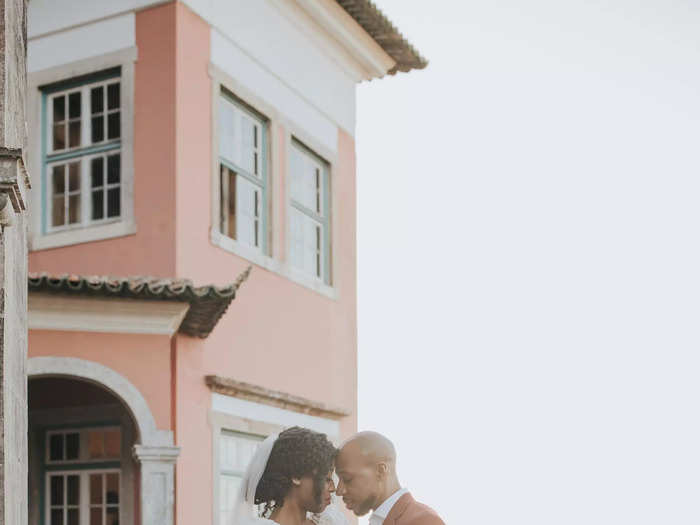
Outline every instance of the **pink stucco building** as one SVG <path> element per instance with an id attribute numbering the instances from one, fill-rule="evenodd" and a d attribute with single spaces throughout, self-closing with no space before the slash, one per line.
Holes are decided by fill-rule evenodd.
<path id="1" fill-rule="evenodd" d="M 258 439 L 293 423 L 317 429 L 338 440 L 356 429 L 356 257 L 355 88 L 359 82 L 425 66 L 425 62 L 369 0 L 212 0 L 156 1 L 32 0 L 29 4 L 28 91 L 29 165 L 33 177 L 30 246 L 28 393 L 30 434 L 29 481 L 31 525 L 225 524 L 241 471 Z"/>

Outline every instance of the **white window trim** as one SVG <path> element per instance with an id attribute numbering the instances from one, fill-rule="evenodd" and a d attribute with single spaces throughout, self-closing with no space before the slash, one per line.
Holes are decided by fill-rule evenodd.
<path id="1" fill-rule="evenodd" d="M 272 106 L 246 88 L 215 65 L 210 63 L 209 74 L 212 80 L 212 152 L 210 240 L 212 244 L 224 250 L 330 299 L 337 300 L 339 296 L 338 281 L 335 277 L 337 250 L 332 249 L 337 238 L 334 217 L 337 209 L 335 192 L 331 181 L 329 222 L 331 245 L 330 263 L 332 279 L 330 285 L 293 267 L 289 262 L 289 209 L 291 205 L 289 191 L 290 180 L 288 158 L 293 137 L 305 144 L 328 162 L 329 173 L 334 173 L 334 167 L 338 165 L 338 155 L 319 143 L 293 122 L 285 118 Z M 268 210 L 267 223 L 268 247 L 267 254 L 223 235 L 218 228 L 220 203 L 218 145 L 219 140 L 218 125 L 218 100 L 222 87 L 249 103 L 268 118 L 268 157 L 267 192 Z M 285 202 L 282 206 L 276 199 L 276 195 L 282 195 L 282 184 L 287 188 Z M 284 224 L 285 242 L 281 241 L 280 224 Z M 280 161 L 280 153 L 284 149 L 286 165 Z M 284 126 L 285 134 L 281 139 L 280 126 Z"/>
<path id="2" fill-rule="evenodd" d="M 338 297 L 337 289 L 324 283 L 320 280 L 313 277 L 295 268 L 290 265 L 286 265 L 281 262 L 269 256 L 265 256 L 253 248 L 249 247 L 230 238 L 213 229 L 210 231 L 210 240 L 212 244 L 226 251 L 241 257 L 258 266 L 276 274 L 284 277 L 297 284 L 314 291 L 336 301 Z"/>
<path id="3" fill-rule="evenodd" d="M 321 280 L 293 267 L 289 263 L 287 273 L 290 279 L 308 288 L 327 294 L 332 291 L 333 297 L 337 298 L 341 292 L 341 285 L 338 278 L 338 249 L 338 236 L 336 215 L 338 208 L 335 178 L 338 172 L 339 160 L 337 153 L 327 149 L 293 122 L 285 120 L 285 150 L 290 152 L 294 142 L 301 143 L 326 161 L 329 174 L 329 200 L 328 221 L 330 244 L 329 260 L 331 280 L 329 285 Z M 286 192 L 285 213 L 288 219 L 292 205 L 291 200 L 291 171 L 289 167 L 289 153 L 286 157 L 287 165 L 285 169 L 285 186 L 290 190 Z M 289 260 L 291 241 L 290 222 L 287 218 L 285 236 L 286 242 L 284 247 L 287 260 Z"/>
<path id="4" fill-rule="evenodd" d="M 282 431 L 284 427 L 280 425 L 268 424 L 229 415 L 225 413 L 211 410 L 209 416 L 209 418 L 212 429 L 212 445 L 213 457 L 212 455 L 213 490 L 212 507 L 213 525 L 228 525 L 220 523 L 220 492 L 221 490 L 220 479 L 222 473 L 220 467 L 220 444 L 221 434 L 225 431 L 256 435 L 265 437 Z"/>
<path id="5" fill-rule="evenodd" d="M 28 75 L 28 109 L 30 146 L 29 171 L 39 175 L 33 178 L 29 249 L 34 251 L 120 237 L 135 234 L 137 230 L 134 212 L 133 182 L 134 178 L 133 146 L 134 124 L 134 69 L 137 56 L 137 47 L 131 47 L 100 56 L 35 72 Z M 42 187 L 45 182 L 41 177 L 42 169 L 41 140 L 45 140 L 41 132 L 41 86 L 111 68 L 121 66 L 120 87 L 122 100 L 121 117 L 121 178 L 122 188 L 121 217 L 116 220 L 55 231 L 42 232 Z"/>
<path id="6" fill-rule="evenodd" d="M 319 155 L 312 151 L 295 136 L 291 136 L 289 141 L 288 158 L 287 181 L 289 190 L 288 194 L 287 223 L 287 255 L 291 254 L 292 247 L 291 224 L 291 214 L 295 211 L 302 214 L 320 227 L 324 233 L 320 240 L 320 259 L 319 264 L 320 276 L 310 274 L 299 268 L 292 266 L 290 257 L 290 269 L 299 275 L 303 275 L 312 280 L 328 286 L 332 286 L 333 280 L 332 248 L 333 244 L 332 227 L 332 205 L 330 210 L 324 209 L 326 207 L 325 198 L 327 192 L 330 204 L 332 197 L 331 167 L 329 163 L 323 162 Z M 292 186 L 291 157 L 293 148 L 309 155 L 321 174 L 321 214 L 316 214 L 325 219 L 322 223 L 313 215 L 307 212 L 308 207 L 294 199 L 291 190 Z M 328 270 L 330 284 L 326 283 L 326 274 Z M 330 243 L 325 239 L 327 233 Z M 308 149 L 308 152 L 303 152 L 303 149 Z M 327 264 L 331 267 L 326 268 Z"/>
<path id="7" fill-rule="evenodd" d="M 261 441 L 270 434 L 280 432 L 282 428 L 256 429 L 259 431 L 248 431 L 244 432 L 239 430 L 229 428 L 229 426 L 238 426 L 234 423 L 229 422 L 228 426 L 225 421 L 220 427 L 214 439 L 214 443 L 216 447 L 214 458 L 216 462 L 214 467 L 216 479 L 215 484 L 216 490 L 215 494 L 214 513 L 214 523 L 222 525 L 230 525 L 227 523 L 221 523 L 221 498 L 221 476 L 227 476 L 243 478 L 244 471 L 237 471 L 222 469 L 220 463 L 220 448 L 222 435 L 226 433 L 237 434 L 243 437 L 257 438 Z"/>
<path id="8" fill-rule="evenodd" d="M 236 95 L 232 97 L 224 94 L 220 88 L 216 102 L 216 120 L 217 124 L 214 147 L 217 153 L 217 171 L 219 171 L 219 177 L 214 191 L 218 194 L 217 207 L 217 221 L 213 224 L 220 233 L 227 237 L 220 228 L 221 208 L 221 200 L 220 167 L 222 163 L 221 158 L 225 159 L 224 165 L 236 174 L 236 178 L 241 177 L 248 184 L 254 187 L 256 192 L 261 196 L 262 209 L 257 218 L 258 222 L 258 246 L 239 241 L 235 242 L 264 255 L 270 252 L 270 212 L 271 202 L 269 189 L 270 185 L 270 166 L 271 162 L 270 147 L 270 120 L 261 113 L 247 108 L 244 102 L 235 101 Z M 258 144 L 257 151 L 259 160 L 258 173 L 252 173 L 242 168 L 238 167 L 234 161 L 223 156 L 219 150 L 219 108 L 222 101 L 231 105 L 234 112 L 242 114 L 255 122 L 258 130 L 257 137 Z"/>
<path id="9" fill-rule="evenodd" d="M 212 430 L 213 472 L 213 492 L 212 505 L 213 525 L 228 525 L 220 523 L 220 480 L 219 458 L 220 436 L 223 431 L 227 431 L 266 436 L 280 432 L 284 429 L 295 425 L 326 433 L 330 441 L 337 446 L 340 440 L 340 422 L 300 413 L 251 401 L 234 398 L 222 394 L 212 393 L 211 410 L 209 414 L 209 420 Z"/>

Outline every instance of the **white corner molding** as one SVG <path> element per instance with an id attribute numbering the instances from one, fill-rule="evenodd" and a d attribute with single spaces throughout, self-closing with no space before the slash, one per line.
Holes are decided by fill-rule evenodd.
<path id="1" fill-rule="evenodd" d="M 341 46 L 360 64 L 366 72 L 364 79 L 381 78 L 396 64 L 395 60 L 385 52 L 377 42 L 334 0 L 294 0 L 320 27 L 326 29 Z"/>
<path id="2" fill-rule="evenodd" d="M 170 301 L 160 301 L 125 299 L 104 299 L 85 297 L 68 297 L 30 291 L 28 298 L 28 329 L 112 333 L 150 334 L 171 336 L 175 334 L 190 307 L 189 303 Z"/>

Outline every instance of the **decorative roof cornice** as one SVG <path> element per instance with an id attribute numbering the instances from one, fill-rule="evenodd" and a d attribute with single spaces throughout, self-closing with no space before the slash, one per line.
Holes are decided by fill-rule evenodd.
<path id="1" fill-rule="evenodd" d="M 31 273 L 28 279 L 29 291 L 72 296 L 113 299 L 129 299 L 183 302 L 189 303 L 189 308 L 179 328 L 179 332 L 196 337 L 205 338 L 210 334 L 234 298 L 239 287 L 248 278 L 252 267 L 248 267 L 232 284 L 224 287 L 217 287 L 212 285 L 195 287 L 189 279 L 167 279 L 151 277 L 84 276 L 67 274 L 56 276 L 45 273 Z"/>
<path id="2" fill-rule="evenodd" d="M 413 69 L 424 69 L 428 63 L 419 53 L 403 36 L 384 14 L 375 5 L 371 0 L 336 0 L 339 5 L 374 39 L 385 52 L 395 60 L 397 64 L 387 73 L 394 74 L 398 71 L 407 72 Z"/>
<path id="3" fill-rule="evenodd" d="M 215 375 L 209 375 L 205 377 L 206 383 L 213 392 L 296 412 L 331 419 L 338 420 L 348 416 L 350 412 L 346 410 L 326 405 L 320 402 L 309 400 L 305 398 L 282 392 L 268 389 L 263 387 Z"/>

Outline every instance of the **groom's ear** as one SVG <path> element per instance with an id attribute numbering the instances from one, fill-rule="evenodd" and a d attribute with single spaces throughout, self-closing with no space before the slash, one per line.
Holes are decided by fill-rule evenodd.
<path id="1" fill-rule="evenodd" d="M 377 473 L 380 478 L 384 478 L 387 476 L 389 469 L 388 470 L 388 465 L 384 462 L 381 462 L 377 463 Z"/>

